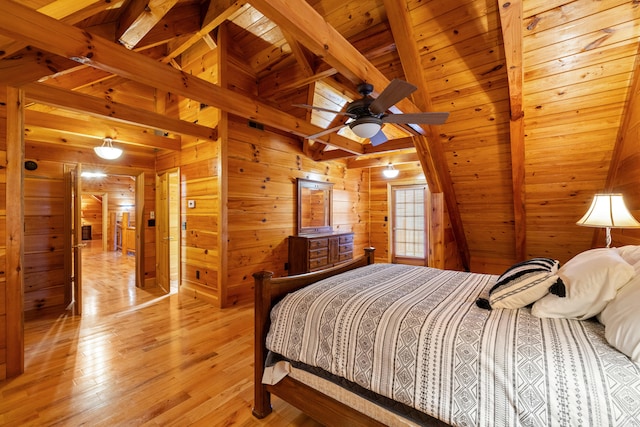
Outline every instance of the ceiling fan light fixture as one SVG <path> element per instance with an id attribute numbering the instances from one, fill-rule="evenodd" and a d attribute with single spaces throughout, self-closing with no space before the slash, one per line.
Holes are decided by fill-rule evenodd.
<path id="1" fill-rule="evenodd" d="M 386 178 L 396 178 L 399 174 L 399 170 L 395 169 L 391 163 L 387 166 L 387 168 L 383 170 L 383 176 Z"/>
<path id="2" fill-rule="evenodd" d="M 100 157 L 107 160 L 114 160 L 118 158 L 122 155 L 123 150 L 112 146 L 112 138 L 107 138 L 103 139 L 102 145 L 94 148 L 95 153 Z"/>
<path id="3" fill-rule="evenodd" d="M 376 135 L 380 130 L 382 125 L 382 121 L 378 118 L 374 117 L 363 117 L 357 119 L 348 125 L 354 133 L 358 136 L 362 138 L 370 138 Z"/>

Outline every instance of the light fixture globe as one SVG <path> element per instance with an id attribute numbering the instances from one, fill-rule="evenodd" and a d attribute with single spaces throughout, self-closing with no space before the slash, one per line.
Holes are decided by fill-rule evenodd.
<path id="1" fill-rule="evenodd" d="M 380 130 L 382 125 L 382 120 L 376 117 L 362 117 L 353 121 L 349 126 L 354 133 L 358 136 L 362 138 L 371 138 L 377 134 Z"/>
<path id="2" fill-rule="evenodd" d="M 384 169 L 382 173 L 385 178 L 396 178 L 399 174 L 399 170 L 395 169 L 392 164 L 389 164 L 386 169 Z"/>
<path id="3" fill-rule="evenodd" d="M 107 160 L 114 160 L 118 158 L 122 155 L 123 150 L 112 146 L 112 138 L 104 138 L 102 145 L 98 147 L 94 147 L 95 153 L 100 157 Z"/>

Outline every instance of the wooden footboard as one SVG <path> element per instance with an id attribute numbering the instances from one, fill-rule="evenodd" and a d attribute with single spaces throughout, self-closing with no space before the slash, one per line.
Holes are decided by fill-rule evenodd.
<path id="1" fill-rule="evenodd" d="M 288 379 L 274 386 L 266 386 L 262 384 L 262 379 L 267 352 L 265 345 L 266 336 L 270 325 L 270 309 L 287 294 L 310 284 L 331 276 L 373 263 L 375 248 L 366 248 L 364 255 L 344 264 L 328 269 L 316 272 L 280 278 L 273 278 L 273 273 L 266 271 L 257 272 L 253 275 L 255 283 L 255 296 L 254 375 L 254 402 L 253 415 L 260 419 L 271 413 L 270 393 L 274 393 L 286 401 L 292 400 L 292 396 L 296 397 L 292 404 L 315 418 L 319 417 L 318 409 L 322 410 L 319 398 L 323 401 L 322 405 L 328 405 L 332 403 L 325 400 L 313 390 L 294 380 Z M 337 416 L 345 415 L 338 409 L 330 411 Z M 323 422 L 340 420 L 341 419 L 331 417 Z M 376 425 L 370 423 L 371 418 L 366 417 L 367 425 Z M 342 406 L 340 402 L 334 401 L 335 407 Z M 300 407 L 306 402 L 310 408 Z M 354 412 L 349 407 L 347 411 Z"/>

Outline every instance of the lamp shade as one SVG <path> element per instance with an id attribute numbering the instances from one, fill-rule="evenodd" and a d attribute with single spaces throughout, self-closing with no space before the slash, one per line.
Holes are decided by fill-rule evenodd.
<path id="1" fill-rule="evenodd" d="M 609 248 L 612 242 L 610 228 L 636 228 L 640 227 L 640 223 L 634 218 L 628 210 L 624 202 L 622 194 L 596 194 L 589 209 L 581 219 L 576 223 L 577 225 L 593 227 L 604 227 L 606 232 L 605 236 L 606 240 L 606 247 Z"/>
<path id="2" fill-rule="evenodd" d="M 595 227 L 626 228 L 635 228 L 640 227 L 640 223 L 631 215 L 624 202 L 622 194 L 596 194 L 589 209 L 581 219 L 576 223 L 577 225 Z"/>
<path id="3" fill-rule="evenodd" d="M 120 157 L 123 151 L 122 149 L 116 148 L 112 146 L 112 138 L 104 138 L 102 145 L 94 148 L 95 153 L 100 157 L 107 160 L 112 160 L 116 159 Z"/>
<path id="4" fill-rule="evenodd" d="M 354 133 L 358 136 L 362 138 L 370 138 L 376 135 L 380 130 L 382 125 L 382 121 L 375 117 L 360 117 L 348 125 Z"/>

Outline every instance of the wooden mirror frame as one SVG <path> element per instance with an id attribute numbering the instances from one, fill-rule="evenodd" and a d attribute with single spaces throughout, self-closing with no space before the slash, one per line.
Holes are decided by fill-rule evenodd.
<path id="1" fill-rule="evenodd" d="M 333 183 L 316 181 L 301 178 L 297 178 L 297 234 L 316 234 L 325 233 L 333 231 L 332 222 L 332 215 Z M 323 193 L 322 202 L 322 208 L 315 210 L 322 212 L 322 221 L 318 224 L 304 223 L 304 207 L 303 203 L 306 189 L 319 191 Z"/>

